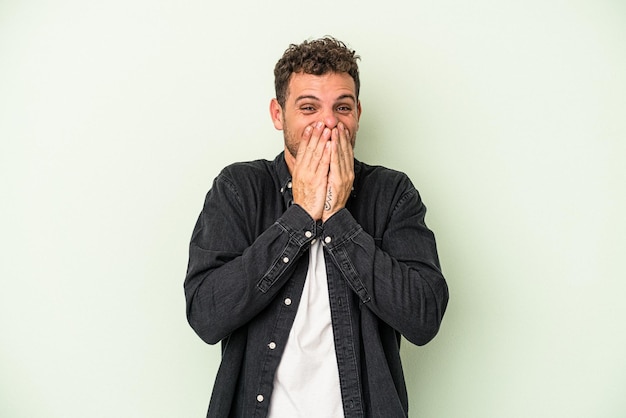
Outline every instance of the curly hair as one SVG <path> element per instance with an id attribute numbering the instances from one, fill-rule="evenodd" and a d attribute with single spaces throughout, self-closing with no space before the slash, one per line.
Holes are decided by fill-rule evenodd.
<path id="1" fill-rule="evenodd" d="M 333 72 L 340 73 L 348 73 L 355 81 L 356 95 L 358 99 L 360 87 L 359 74 L 357 62 L 360 58 L 354 51 L 349 49 L 344 43 L 332 37 L 328 36 L 323 38 L 310 41 L 305 41 L 298 45 L 292 43 L 277 63 L 274 69 L 276 98 L 279 104 L 284 107 L 287 95 L 288 85 L 292 73 L 297 73 L 301 72 L 314 75 L 322 75 Z"/>

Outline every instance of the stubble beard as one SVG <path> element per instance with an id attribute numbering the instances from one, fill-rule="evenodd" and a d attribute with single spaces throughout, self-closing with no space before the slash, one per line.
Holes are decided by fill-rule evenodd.
<path id="1" fill-rule="evenodd" d="M 285 127 L 283 130 L 283 133 L 285 146 L 294 159 L 296 158 L 298 149 L 299 147 L 299 142 L 295 139 L 290 130 Z"/>

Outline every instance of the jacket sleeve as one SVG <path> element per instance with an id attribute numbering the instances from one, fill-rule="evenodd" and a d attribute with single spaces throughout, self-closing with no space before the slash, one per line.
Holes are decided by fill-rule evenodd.
<path id="1" fill-rule="evenodd" d="M 254 236 L 255 209 L 247 204 L 230 178 L 222 172 L 216 179 L 206 197 L 205 202 L 194 229 L 190 243 L 188 268 L 184 284 L 187 318 L 192 328 L 206 343 L 215 344 L 252 319 L 271 302 L 284 283 L 288 280 L 293 267 L 316 232 L 316 224 L 304 210 L 296 205 L 291 206 L 270 226 L 258 236 Z"/>
<path id="2" fill-rule="evenodd" d="M 364 231 L 347 209 L 343 209 L 327 220 L 324 226 L 325 246 L 334 264 L 364 305 L 377 315 L 380 319 L 398 331 L 414 344 L 423 345 L 430 341 L 437 333 L 448 302 L 448 289 L 439 264 L 434 235 L 426 226 L 424 220 L 426 209 L 416 189 L 411 184 L 398 200 L 392 210 L 380 244 L 377 246 L 373 237 Z"/>

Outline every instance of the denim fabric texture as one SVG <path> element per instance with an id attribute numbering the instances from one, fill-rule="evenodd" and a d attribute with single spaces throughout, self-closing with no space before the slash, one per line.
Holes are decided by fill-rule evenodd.
<path id="1" fill-rule="evenodd" d="M 399 351 L 401 335 L 414 344 L 424 345 L 437 334 L 448 302 L 448 289 L 440 268 L 434 236 L 424 223 L 426 209 L 417 190 L 405 174 L 379 166 L 371 166 L 355 160 L 355 176 L 353 192 L 345 207 L 323 223 L 314 221 L 300 206 L 292 204 L 291 178 L 282 152 L 274 161 L 260 160 L 230 165 L 219 174 L 208 193 L 191 238 L 188 270 L 184 285 L 188 321 L 197 334 L 208 344 L 222 343 L 222 359 L 215 381 L 207 417 L 266 417 L 271 398 L 273 379 L 297 311 L 308 267 L 308 252 L 313 239 L 322 240 L 326 262 L 333 332 L 345 417 L 405 417 L 408 413 L 408 399 Z"/>

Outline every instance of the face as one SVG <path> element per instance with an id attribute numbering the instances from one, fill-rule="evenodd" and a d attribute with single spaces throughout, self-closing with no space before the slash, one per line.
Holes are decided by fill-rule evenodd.
<path id="1" fill-rule="evenodd" d="M 286 156 L 295 158 L 306 127 L 321 121 L 330 129 L 334 128 L 341 121 L 348 130 L 350 142 L 354 148 L 361 110 L 361 106 L 356 97 L 356 90 L 354 81 L 348 73 L 330 73 L 319 76 L 302 73 L 293 73 L 290 79 L 284 108 L 280 106 L 276 99 L 272 99 L 270 106 L 270 111 L 275 128 L 283 131 L 285 144 Z"/>

